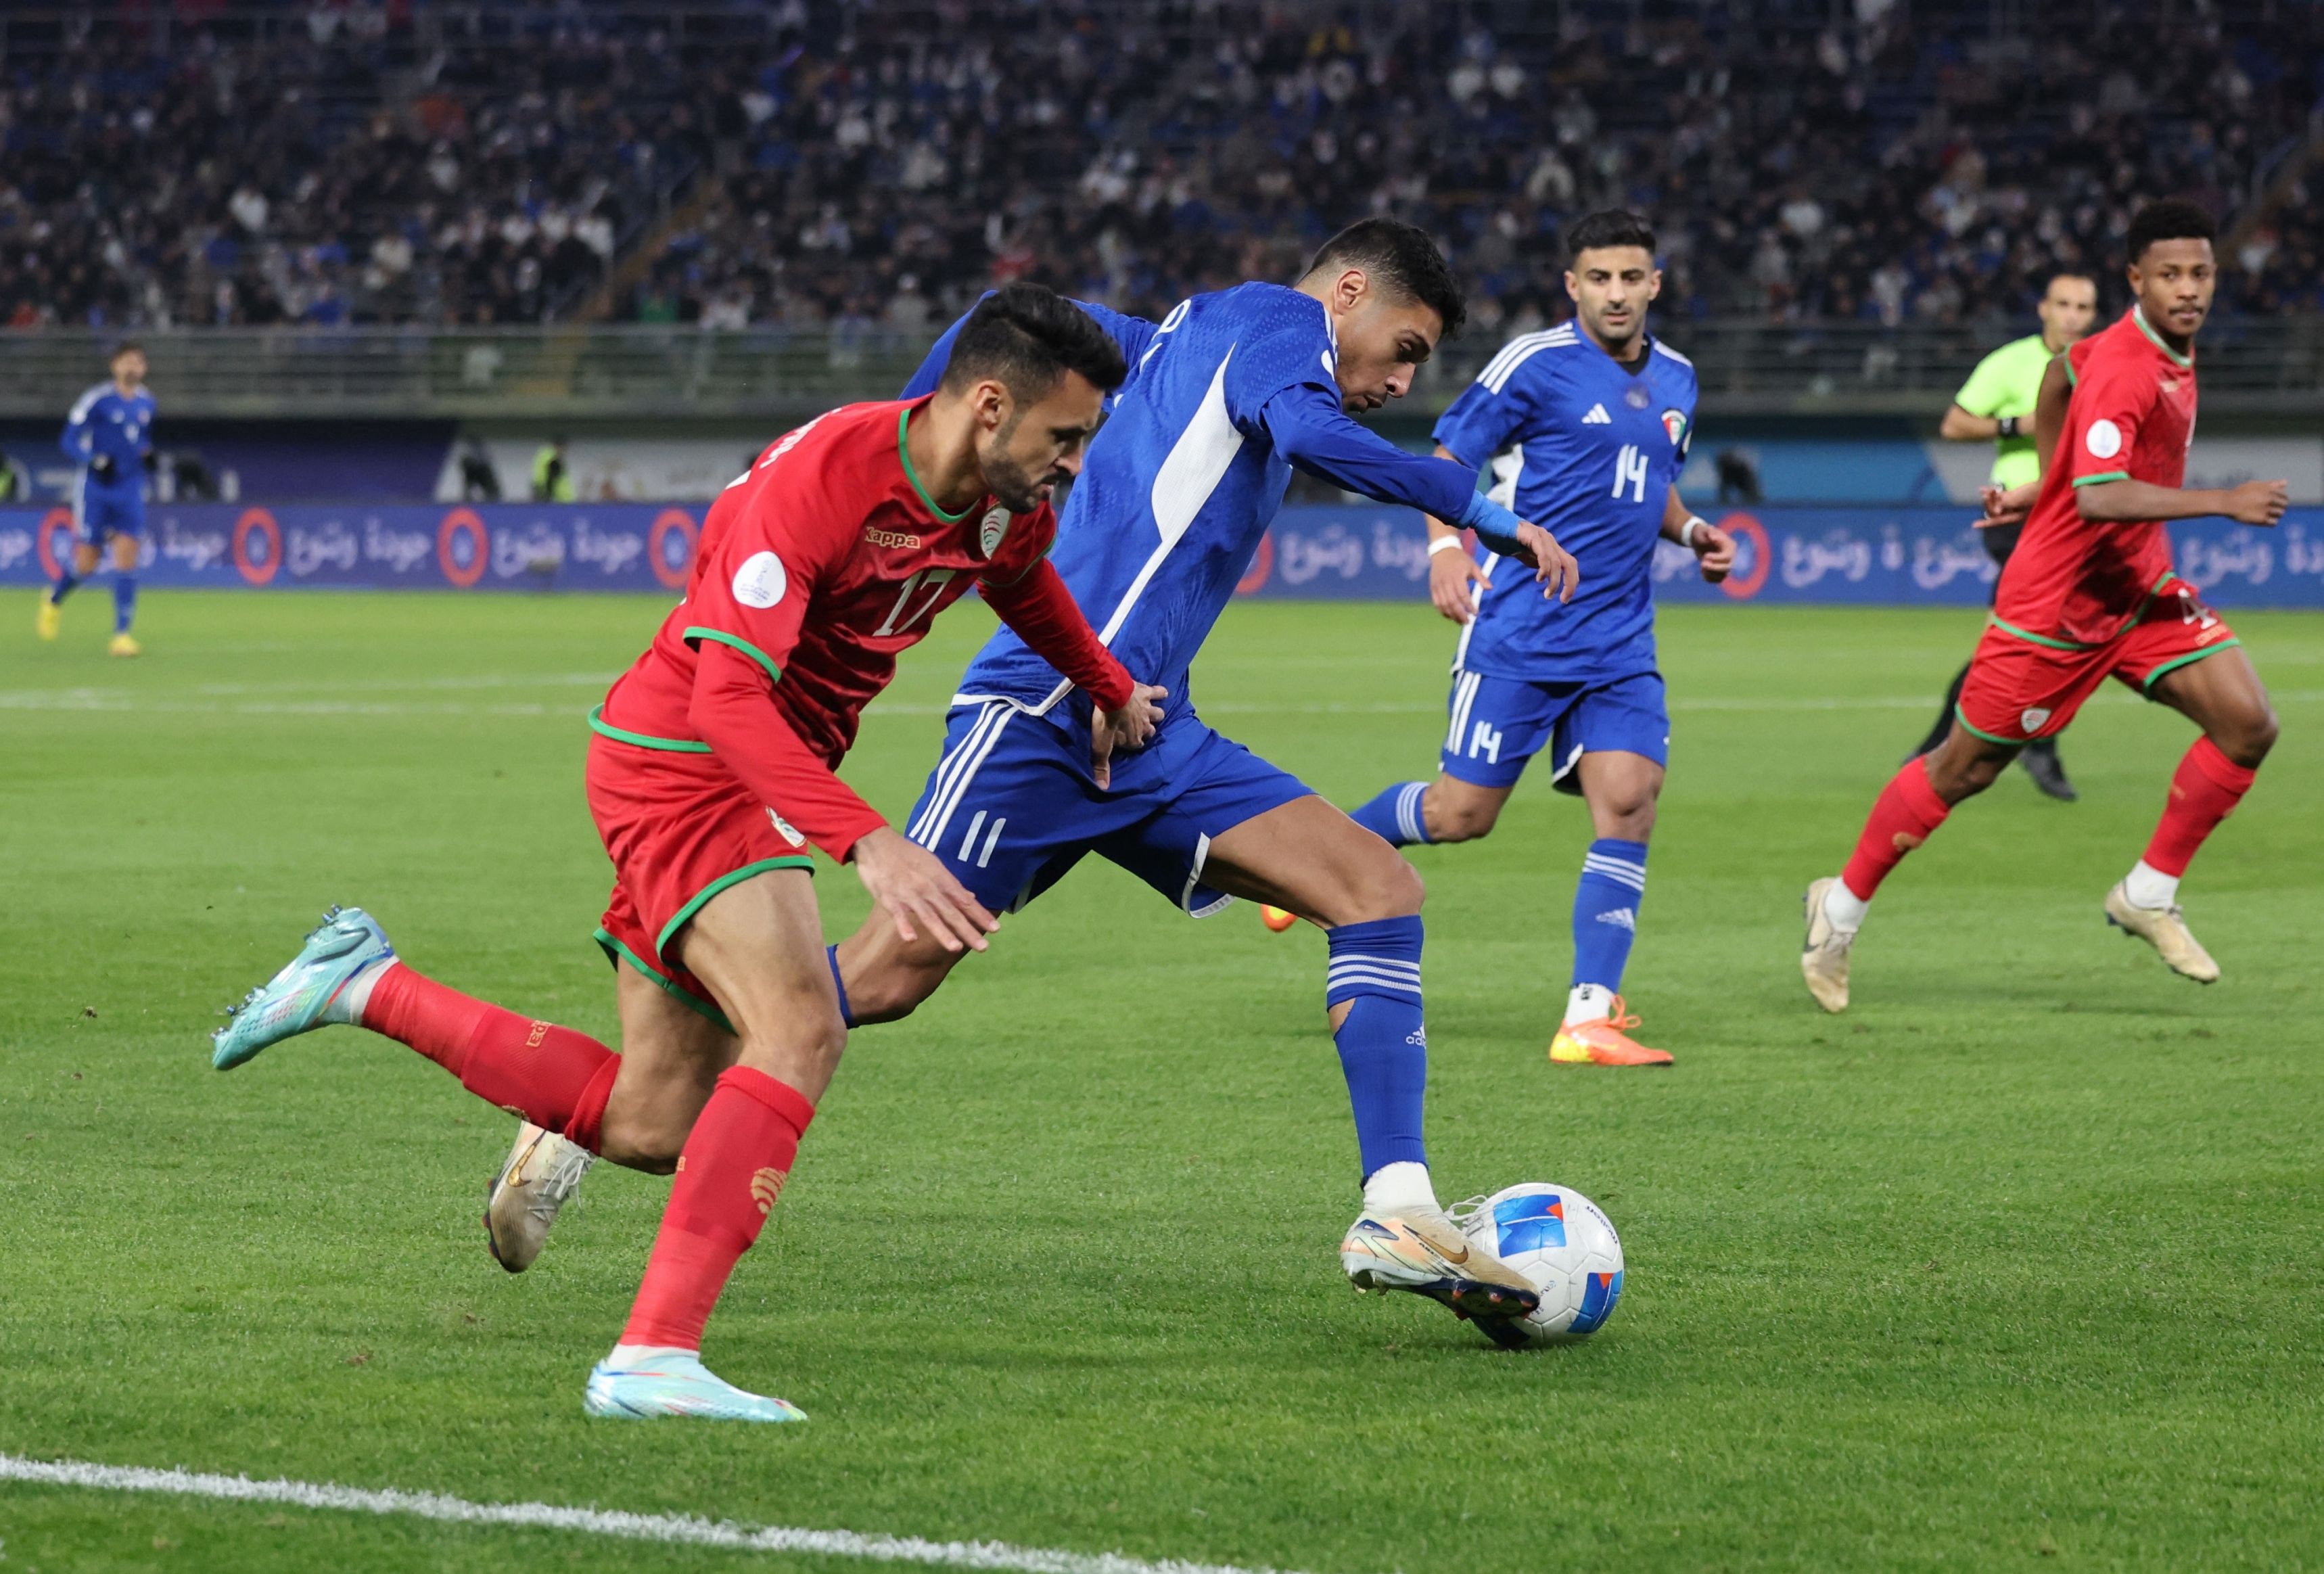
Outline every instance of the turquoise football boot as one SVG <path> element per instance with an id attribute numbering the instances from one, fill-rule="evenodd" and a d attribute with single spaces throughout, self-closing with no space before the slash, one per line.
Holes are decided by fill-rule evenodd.
<path id="1" fill-rule="evenodd" d="M 624 1352 L 620 1367 L 610 1358 L 593 1368 L 585 1389 L 584 1408 L 589 1416 L 608 1419 L 642 1419 L 674 1416 L 760 1422 L 806 1422 L 807 1413 L 782 1399 L 749 1394 L 712 1375 L 693 1352 L 658 1349 Z"/>
<path id="2" fill-rule="evenodd" d="M 348 984 L 370 967 L 396 959 L 393 948 L 376 922 L 362 909 L 332 907 L 307 939 L 300 953 L 267 983 L 250 991 L 244 1000 L 228 1013 L 232 1020 L 213 1034 L 213 1067 L 223 1072 L 239 1065 L 277 1042 L 327 1024 L 350 1022 L 355 1019 L 340 1002 Z"/>

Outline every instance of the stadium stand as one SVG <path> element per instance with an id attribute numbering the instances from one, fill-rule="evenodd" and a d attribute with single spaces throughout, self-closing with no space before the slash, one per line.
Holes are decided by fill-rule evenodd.
<path id="1" fill-rule="evenodd" d="M 1471 280 L 1486 337 L 1563 315 L 1556 233 L 1577 212 L 1622 203 L 1652 214 L 1666 240 L 1672 306 L 1695 317 L 1960 325 L 2011 318 L 2052 266 L 2105 263 L 2138 198 L 2188 194 L 2238 223 L 2231 304 L 2263 310 L 2319 305 L 2318 208 L 2300 179 L 2324 67 L 2324 12 L 2314 5 L 2227 0 L 2126 30 L 2099 5 L 1942 8 L 1803 0 L 1614 8 L 1373 1 L 1236 6 L 1212 0 L 792 0 L 703 7 L 506 4 L 181 5 L 172 25 L 98 29 L 12 10 L 0 32 L 0 322 L 23 327 L 374 322 L 475 325 L 589 318 L 816 329 L 835 344 L 916 335 L 994 281 L 1025 274 L 1147 312 L 1232 278 L 1285 273 L 1309 244 L 1353 215 L 1388 211 L 1430 226 Z"/>

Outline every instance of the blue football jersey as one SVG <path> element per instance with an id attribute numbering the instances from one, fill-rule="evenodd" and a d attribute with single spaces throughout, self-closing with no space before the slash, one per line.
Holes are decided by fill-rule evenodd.
<path id="1" fill-rule="evenodd" d="M 110 485 L 118 488 L 143 486 L 143 455 L 150 444 L 156 401 L 143 385 L 124 399 L 110 382 L 95 385 L 82 394 L 70 411 L 59 446 L 77 465 L 87 467 L 97 456 L 111 458 L 115 471 Z M 92 475 L 85 480 L 91 486 L 101 485 Z"/>
<path id="2" fill-rule="evenodd" d="M 1538 682 L 1601 682 L 1655 668 L 1651 566 L 1670 491 L 1684 466 L 1697 399 L 1695 371 L 1686 358 L 1653 339 L 1635 371 L 1615 361 L 1570 322 L 1510 341 L 1448 409 L 1434 428 L 1435 440 L 1467 464 L 1491 463 L 1496 500 L 1550 532 L 1578 561 L 1582 584 L 1570 604 L 1546 600 L 1523 565 L 1483 559 L 1492 585 L 1461 638 L 1454 669 Z"/>
<path id="3" fill-rule="evenodd" d="M 1187 667 L 1250 561 L 1286 490 L 1292 469 L 1269 428 L 1296 408 L 1339 407 L 1334 337 L 1323 303 L 1288 287 L 1253 282 L 1183 301 L 1157 327 L 1139 352 L 1061 513 L 1053 559 L 1091 624 L 1135 677 L 1168 687 L 1174 713 L 1186 704 Z M 1070 687 L 1012 631 L 1003 627 L 973 659 L 959 686 L 962 697 L 1006 698 L 1046 713 Z"/>

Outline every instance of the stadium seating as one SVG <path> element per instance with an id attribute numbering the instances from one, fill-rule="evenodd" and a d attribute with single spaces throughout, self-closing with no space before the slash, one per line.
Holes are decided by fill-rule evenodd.
<path id="1" fill-rule="evenodd" d="M 1025 274 L 1147 311 L 1231 278 L 1282 274 L 1315 239 L 1356 215 L 1384 210 L 1429 224 L 1471 281 L 1485 332 L 1562 316 L 1556 234 L 1579 211 L 1621 203 L 1651 214 L 1666 237 L 1671 297 L 1692 315 L 1957 323 L 2010 318 L 2052 264 L 2103 262 L 2139 198 L 2189 194 L 2251 224 L 2237 240 L 2230 306 L 2317 306 L 2319 226 L 2304 186 L 2269 179 L 2303 152 L 2324 55 L 2324 12 L 2228 4 L 2126 31 L 2081 4 L 2046 7 L 2027 31 L 1997 30 L 1985 6 L 1906 18 L 1903 5 L 1859 4 L 1840 26 L 1827 4 L 1676 5 L 1599 18 L 1583 7 L 1458 8 L 1389 0 L 1364 5 L 1360 35 L 1333 5 L 1222 6 L 1167 0 L 927 5 L 770 0 L 696 10 L 514 4 L 217 7 L 222 21 L 76 37 L 5 23 L 0 130 L 0 320 L 14 326 L 374 321 L 511 323 L 603 314 L 649 321 L 807 327 L 851 338 L 916 335 L 993 281 Z"/>

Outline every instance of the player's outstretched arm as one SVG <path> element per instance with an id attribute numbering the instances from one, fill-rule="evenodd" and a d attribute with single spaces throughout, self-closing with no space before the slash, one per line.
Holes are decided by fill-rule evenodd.
<path id="1" fill-rule="evenodd" d="M 1457 624 L 1466 624 L 1473 616 L 1483 594 L 1491 589 L 1490 580 L 1462 542 L 1460 528 L 1432 513 L 1424 517 L 1429 536 L 1429 580 L 1432 603 L 1443 616 Z M 1460 464 L 1459 456 L 1440 442 L 1434 447 L 1434 457 Z"/>
<path id="2" fill-rule="evenodd" d="M 1137 683 L 1093 631 L 1055 566 L 1044 557 L 1016 582 L 984 584 L 983 595 L 997 614 L 1038 655 L 1093 698 L 1093 774 L 1100 788 L 1110 787 L 1110 758 L 1114 750 L 1143 747 L 1161 723 L 1166 688 Z"/>
<path id="3" fill-rule="evenodd" d="M 1531 564 L 1548 595 L 1569 602 L 1579 583 L 1578 566 L 1546 530 L 1517 517 L 1475 488 L 1475 473 L 1454 460 L 1410 454 L 1351 419 L 1331 396 L 1314 383 L 1300 383 L 1277 393 L 1264 405 L 1260 417 L 1277 449 L 1292 464 L 1334 484 L 1380 502 L 1411 506 L 1435 519 L 1470 529 L 1491 550 Z"/>
<path id="4" fill-rule="evenodd" d="M 2172 489 L 2128 478 L 2094 483 L 2076 488 L 2077 510 L 2083 520 L 2094 522 L 2165 520 L 2219 515 L 2250 525 L 2270 527 L 2278 523 L 2288 507 L 2288 483 L 2282 480 L 2247 482 L 2227 489 Z"/>
<path id="5" fill-rule="evenodd" d="M 700 738 L 750 791 L 836 861 L 853 863 L 867 890 L 892 916 L 901 939 L 917 940 L 916 921 L 950 952 L 987 948 L 984 937 L 998 923 L 930 852 L 899 835 L 801 741 L 771 699 L 772 677 L 758 662 L 724 643 L 705 640 L 700 649 L 687 718 Z"/>

